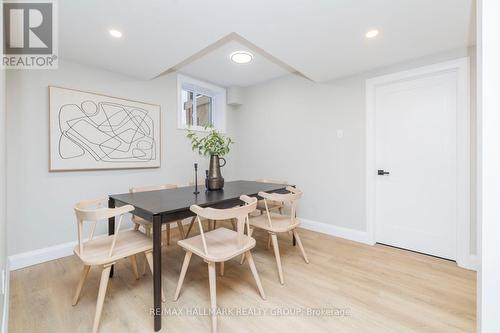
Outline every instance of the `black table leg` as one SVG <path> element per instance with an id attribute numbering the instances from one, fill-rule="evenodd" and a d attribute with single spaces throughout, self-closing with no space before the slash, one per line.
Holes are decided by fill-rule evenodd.
<path id="1" fill-rule="evenodd" d="M 153 269 L 154 309 L 154 330 L 157 331 L 161 330 L 161 288 L 161 280 L 162 276 L 161 269 L 161 215 L 154 215 L 153 218 Z"/>
<path id="2" fill-rule="evenodd" d="M 108 235 L 113 235 L 115 232 L 115 217 L 113 216 L 108 219 Z M 108 201 L 108 208 L 115 208 L 115 200 L 111 198 L 109 198 Z M 114 264 L 111 268 L 110 272 L 110 276 L 112 279 L 114 272 Z"/>

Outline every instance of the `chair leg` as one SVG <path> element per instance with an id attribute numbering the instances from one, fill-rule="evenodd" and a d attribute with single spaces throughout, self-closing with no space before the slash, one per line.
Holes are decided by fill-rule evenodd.
<path id="1" fill-rule="evenodd" d="M 235 219 L 231 219 L 231 221 L 232 227 L 234 231 L 237 231 L 237 227 Z"/>
<path id="2" fill-rule="evenodd" d="M 145 254 L 147 261 L 148 262 L 151 273 L 153 274 L 153 257 L 152 252 L 146 252 Z M 164 293 L 163 288 L 162 286 L 161 293 L 162 302 L 166 302 L 166 299 Z"/>
<path id="3" fill-rule="evenodd" d="M 134 230 L 137 231 L 139 230 L 140 224 L 136 223 L 134 223 Z"/>
<path id="4" fill-rule="evenodd" d="M 261 282 L 257 269 L 256 269 L 254 261 L 252 255 L 250 251 L 247 251 L 246 253 L 246 257 L 248 260 L 249 265 L 256 283 L 262 299 L 266 300 L 266 298 Z"/>
<path id="5" fill-rule="evenodd" d="M 240 260 L 240 265 L 242 265 L 244 263 L 245 259 L 246 253 L 243 253 Z M 248 233 L 248 236 L 251 237 L 253 233 L 253 230 L 255 229 L 251 228 L 250 229 Z"/>
<path id="6" fill-rule="evenodd" d="M 283 286 L 284 282 L 283 273 L 282 267 L 279 250 L 277 237 L 275 233 L 271 234 L 272 244 L 273 246 L 276 259 L 279 276 L 280 282 Z"/>
<path id="7" fill-rule="evenodd" d="M 305 261 L 305 262 L 309 264 L 309 260 L 305 251 L 302 242 L 301 244 L 301 240 L 297 231 L 294 228 L 293 232 L 293 236 L 294 234 L 297 243 L 302 253 L 303 257 Z"/>
<path id="8" fill-rule="evenodd" d="M 186 238 L 188 237 L 191 230 L 194 225 L 196 217 L 193 217 L 191 221 L 190 222 L 188 229 L 185 236 Z"/>
<path id="9" fill-rule="evenodd" d="M 142 270 L 141 275 L 142 273 L 142 276 L 146 275 L 146 268 L 148 265 L 147 257 L 145 256 L 144 260 L 143 261 Z"/>
<path id="10" fill-rule="evenodd" d="M 271 235 L 272 234 L 268 233 L 267 249 L 268 250 L 270 249 L 271 245 Z"/>
<path id="11" fill-rule="evenodd" d="M 218 221 L 214 220 L 213 221 L 213 228 L 211 229 L 215 230 L 216 228 L 216 222 Z"/>
<path id="12" fill-rule="evenodd" d="M 136 279 L 137 280 L 139 280 L 140 277 L 138 272 L 137 263 L 136 255 L 131 255 L 133 256 L 130 256 L 131 263 L 133 272 Z"/>
<path id="13" fill-rule="evenodd" d="M 89 271 L 91 267 L 92 266 L 86 265 L 84 265 L 82 273 L 74 296 L 72 305 L 74 306 L 78 303 L 81 292 L 82 289 L 87 277 Z"/>
<path id="14" fill-rule="evenodd" d="M 170 223 L 168 223 L 166 224 L 167 236 L 167 246 L 171 245 L 170 244 Z"/>
<path id="15" fill-rule="evenodd" d="M 185 234 L 182 222 L 180 219 L 178 222 L 177 220 L 177 224 L 181 239 L 186 239 Z"/>
<path id="16" fill-rule="evenodd" d="M 210 293 L 211 306 L 212 314 L 211 313 L 212 321 L 212 332 L 215 333 L 217 332 L 217 321 L 216 310 L 217 306 L 216 301 L 216 275 L 215 262 L 208 262 L 209 281 Z"/>
<path id="17" fill-rule="evenodd" d="M 291 239 L 293 247 L 294 246 L 295 246 L 296 243 L 295 238 L 293 234 L 293 231 L 288 231 L 288 233 Z"/>
<path id="18" fill-rule="evenodd" d="M 223 276 L 224 276 L 225 264 L 224 262 L 220 262 L 220 275 Z"/>
<path id="19" fill-rule="evenodd" d="M 103 270 L 101 276 L 97 302 L 96 309 L 93 326 L 93 333 L 97 333 L 98 331 L 100 319 L 101 315 L 109 278 L 110 272 L 112 265 L 108 265 L 103 268 Z"/>
<path id="20" fill-rule="evenodd" d="M 145 233 L 147 237 L 151 237 L 151 233 L 152 229 L 151 226 L 148 225 L 147 227 L 145 226 L 144 225 L 145 231 Z"/>
<path id="21" fill-rule="evenodd" d="M 280 215 L 283 215 L 283 207 L 280 207 L 279 210 Z"/>
<path id="22" fill-rule="evenodd" d="M 186 252 L 185 256 L 181 270 L 177 287 L 175 293 L 174 297 L 174 301 L 177 301 L 179 296 L 180 292 L 189 264 L 192 254 L 192 252 L 187 251 L 189 252 Z"/>

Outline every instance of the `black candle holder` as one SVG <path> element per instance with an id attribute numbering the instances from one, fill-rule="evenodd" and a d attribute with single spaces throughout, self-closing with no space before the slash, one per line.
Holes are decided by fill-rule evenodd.
<path id="1" fill-rule="evenodd" d="M 196 195 L 200 193 L 198 190 L 198 182 L 197 178 L 198 164 L 196 163 L 194 163 L 195 182 L 195 191 L 193 193 Z"/>
<path id="2" fill-rule="evenodd" d="M 205 191 L 208 191 L 209 189 L 208 185 L 209 175 L 209 170 L 205 170 Z"/>

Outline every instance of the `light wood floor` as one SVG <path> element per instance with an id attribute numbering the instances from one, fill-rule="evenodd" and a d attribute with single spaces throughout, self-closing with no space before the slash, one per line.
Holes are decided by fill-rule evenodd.
<path id="1" fill-rule="evenodd" d="M 298 248 L 291 246 L 290 238 L 285 234 L 279 238 L 285 277 L 285 286 L 279 285 L 273 250 L 266 250 L 267 234 L 256 231 L 257 246 L 253 251 L 255 260 L 268 300 L 261 300 L 247 263 L 241 267 L 236 259 L 226 263 L 224 277 L 217 276 L 217 301 L 220 308 L 267 309 L 269 315 L 257 316 L 219 317 L 219 332 L 447 332 L 475 332 L 476 273 L 458 268 L 455 263 L 431 257 L 379 245 L 369 246 L 300 229 L 301 237 L 311 262 L 308 266 L 303 260 Z M 83 290 L 80 302 L 75 308 L 70 305 L 82 266 L 76 257 L 72 256 L 11 272 L 10 332 L 91 332 L 100 274 L 97 270 L 91 271 Z M 149 313 L 152 305 L 152 279 L 149 273 L 138 281 L 133 276 L 129 260 L 117 264 L 115 277 L 110 280 L 101 320 L 101 332 L 153 332 L 153 321 Z M 209 302 L 207 265 L 193 254 L 180 298 L 176 303 L 172 301 L 184 254 L 176 244 L 178 236 L 175 228 L 172 233 L 173 241 L 169 247 L 163 250 L 163 284 L 168 299 L 163 308 L 178 309 L 209 309 Z M 210 332 L 210 316 L 164 315 L 162 332 Z M 271 316 L 281 310 L 298 308 L 349 308 L 349 316 Z"/>

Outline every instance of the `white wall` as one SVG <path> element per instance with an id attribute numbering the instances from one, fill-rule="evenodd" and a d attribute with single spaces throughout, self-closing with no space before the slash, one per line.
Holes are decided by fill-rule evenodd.
<path id="1" fill-rule="evenodd" d="M 358 230 L 365 230 L 364 195 L 364 92 L 361 80 L 345 80 L 330 84 L 317 84 L 298 76 L 287 76 L 280 79 L 246 89 L 244 93 L 244 103 L 236 112 L 238 130 L 236 140 L 239 146 L 238 165 L 239 175 L 245 175 L 251 179 L 262 178 L 284 180 L 297 185 L 305 192 L 299 208 L 300 217 Z M 344 130 L 344 139 L 336 139 L 336 129 Z"/>
<path id="2" fill-rule="evenodd" d="M 60 62 L 58 70 L 13 70 L 7 72 L 7 136 L 8 140 L 7 163 L 7 183 L 8 193 L 7 204 L 8 238 L 11 240 L 8 245 L 8 254 L 12 255 L 73 241 L 76 239 L 76 224 L 72 208 L 75 202 L 108 194 L 127 192 L 130 186 L 150 185 L 163 183 L 186 184 L 193 179 L 193 161 L 202 161 L 197 155 L 191 152 L 189 141 L 185 138 L 185 131 L 177 130 L 177 121 L 176 78 L 173 74 L 150 81 L 140 81 L 101 70 L 69 62 Z M 48 85 L 54 85 L 94 92 L 141 101 L 160 104 L 162 112 L 162 167 L 158 169 L 147 169 L 74 172 L 48 172 L 49 159 L 48 142 Z M 228 164 L 222 171 L 226 179 L 233 179 L 235 164 L 232 152 L 228 158 Z M 230 135 L 233 127 L 232 108 L 227 108 L 227 127 Z M 201 178 L 208 163 L 204 158 L 199 174 Z M 99 231 L 105 232 L 107 226 L 103 225 Z"/>
<path id="3" fill-rule="evenodd" d="M 290 75 L 249 88 L 244 91 L 244 104 L 236 110 L 238 153 L 238 177 L 283 179 L 297 185 L 305 191 L 300 207 L 299 214 L 301 218 L 366 232 L 365 201 L 365 82 L 367 78 L 474 54 L 475 49 L 461 49 L 448 52 L 379 70 L 322 84 L 315 83 L 298 76 Z M 471 228 L 471 252 L 475 254 L 475 218 Z M 471 59 L 472 80 L 471 85 L 475 87 L 475 59 Z M 343 138 L 337 138 L 337 130 L 343 131 Z M 471 113 L 475 115 L 475 105 L 472 104 Z"/>
<path id="4" fill-rule="evenodd" d="M 5 196 L 6 192 L 6 179 L 5 156 L 6 147 L 5 138 L 6 123 L 5 120 L 5 71 L 0 68 L 0 272 L 6 268 L 7 256 L 6 239 L 6 211 L 5 207 L 6 203 Z M 3 318 L 4 310 L 4 303 L 8 298 L 0 292 L 0 332 L 4 326 L 6 318 Z M 0 45 L 3 45 L 3 15 L 0 15 Z"/>
<path id="5" fill-rule="evenodd" d="M 17 240 L 8 244 L 8 254 L 12 255 L 73 241 L 75 237 L 75 225 L 72 207 L 76 201 L 111 193 L 126 192 L 131 185 L 166 183 L 186 184 L 192 177 L 191 167 L 194 160 L 199 158 L 192 153 L 184 132 L 176 129 L 176 82 L 174 74 L 149 81 L 140 81 L 101 70 L 69 62 L 61 62 L 60 69 L 52 71 L 7 71 L 7 120 L 8 150 L 7 154 L 8 190 L 7 207 L 8 237 Z M 293 75 L 288 76 L 245 89 L 243 105 L 235 109 L 228 107 L 228 131 L 237 141 L 223 172 L 227 179 L 254 179 L 258 178 L 283 179 L 298 185 L 306 192 L 299 213 L 302 218 L 359 231 L 365 232 L 365 82 L 367 78 L 473 54 L 475 50 L 455 50 L 380 70 L 322 84 L 318 84 Z M 48 85 L 55 85 L 161 104 L 163 115 L 163 149 L 161 169 L 48 173 Z M 471 236 L 475 241 L 475 225 L 473 220 Z M 343 139 L 337 138 L 337 130 L 343 130 Z M 475 242 L 471 246 L 475 252 Z"/>
<path id="6" fill-rule="evenodd" d="M 478 2 L 478 110 L 479 155 L 478 174 L 478 203 L 480 239 L 479 254 L 481 258 L 481 265 L 478 278 L 478 332 L 500 332 L 500 206 L 500 96 L 499 92 L 500 82 L 500 41 L 498 34 L 500 23 L 498 16 L 500 9 L 500 2 L 496 0 L 483 0 Z"/>

